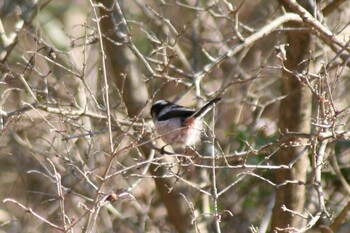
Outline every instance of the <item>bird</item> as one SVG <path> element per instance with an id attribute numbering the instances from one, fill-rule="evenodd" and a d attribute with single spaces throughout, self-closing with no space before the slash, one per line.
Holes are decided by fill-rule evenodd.
<path id="1" fill-rule="evenodd" d="M 200 140 L 203 129 L 204 122 L 203 118 L 215 105 L 217 103 L 223 99 L 220 96 L 211 100 L 199 109 L 197 110 L 190 108 L 178 105 L 172 102 L 165 100 L 159 100 L 154 103 L 151 108 L 151 114 L 157 133 L 166 144 L 166 145 L 170 145 L 175 148 L 183 148 L 195 146 Z M 163 150 L 165 146 L 161 149 Z"/>

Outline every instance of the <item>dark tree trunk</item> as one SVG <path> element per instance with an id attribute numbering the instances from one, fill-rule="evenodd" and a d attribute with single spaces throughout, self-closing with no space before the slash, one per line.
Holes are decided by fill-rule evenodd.
<path id="1" fill-rule="evenodd" d="M 294 75 L 284 71 L 282 85 L 282 95 L 288 95 L 288 97 L 282 100 L 280 107 L 279 128 L 282 133 L 287 131 L 294 132 L 310 132 L 311 125 L 310 125 L 312 97 L 309 88 L 301 83 Z M 281 206 L 285 206 L 291 210 L 299 213 L 303 213 L 305 200 L 305 185 L 289 184 L 280 187 L 276 191 L 276 199 L 272 218 L 271 229 L 291 227 L 299 227 L 304 220 L 297 216 L 283 210 Z M 308 70 L 308 62 L 305 62 L 309 57 L 311 46 L 311 39 L 310 32 L 306 31 L 295 31 L 286 32 L 287 45 L 286 50 L 287 59 L 284 64 L 287 69 L 293 71 L 302 72 Z M 309 164 L 307 153 L 303 145 L 298 147 L 292 147 L 282 148 L 277 155 L 278 162 L 281 164 L 288 164 L 297 157 L 299 157 L 291 170 L 281 170 L 276 173 L 275 178 L 277 183 L 280 184 L 288 180 L 293 180 L 306 181 L 307 171 Z M 296 23 L 289 23 L 287 27 L 297 28 L 303 26 Z"/>
<path id="2" fill-rule="evenodd" d="M 114 41 L 125 44 L 117 47 L 116 45 L 107 40 L 104 41 L 106 54 L 112 67 L 113 73 L 111 77 L 121 93 L 128 113 L 130 117 L 134 117 L 138 115 L 145 106 L 146 101 L 149 99 L 147 89 L 144 81 L 140 73 L 139 67 L 137 65 L 137 60 L 135 56 L 127 46 L 128 34 L 126 26 L 121 23 L 122 17 L 114 8 L 112 12 L 108 12 L 101 10 L 102 19 L 101 24 L 104 34 Z M 169 192 L 169 188 L 173 186 L 173 182 L 171 179 L 163 178 L 156 178 L 155 183 L 162 203 L 164 203 L 168 213 L 169 219 L 179 233 L 183 233 L 188 232 L 191 220 L 187 205 L 184 200 L 175 189 L 171 192 Z M 150 171 L 155 177 L 160 177 L 166 173 L 166 168 L 151 164 Z M 110 9 L 111 9 L 114 4 L 114 0 L 102 0 L 103 5 Z M 150 155 L 150 149 L 146 146 L 140 146 L 140 151 L 146 156 Z M 144 111 L 142 115 L 146 115 L 149 113 Z"/>

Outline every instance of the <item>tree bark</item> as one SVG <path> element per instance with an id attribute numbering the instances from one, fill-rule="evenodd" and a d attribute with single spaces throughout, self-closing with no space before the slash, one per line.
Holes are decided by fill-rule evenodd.
<path id="1" fill-rule="evenodd" d="M 114 41 L 124 45 L 117 46 L 108 40 L 104 40 L 105 51 L 109 61 L 112 66 L 113 73 L 111 77 L 122 95 L 129 117 L 133 117 L 138 116 L 142 109 L 144 108 L 149 96 L 146 86 L 140 73 L 136 58 L 127 45 L 129 37 L 127 30 L 127 25 L 121 23 L 124 17 L 114 7 L 112 12 L 101 9 L 101 26 L 104 34 Z M 191 218 L 185 200 L 174 190 L 170 193 L 168 187 L 172 187 L 174 182 L 170 179 L 164 178 L 156 178 L 154 180 L 161 200 L 164 204 L 167 210 L 170 221 L 179 233 L 183 233 L 188 232 L 191 222 Z M 160 177 L 166 173 L 166 168 L 151 164 L 150 169 L 151 174 L 156 177 Z M 114 5 L 115 1 L 111 0 L 101 0 L 101 2 L 107 9 L 111 9 Z M 146 146 L 140 146 L 140 151 L 146 156 L 150 155 L 150 149 Z M 149 113 L 143 111 L 143 116 Z"/>
<path id="2" fill-rule="evenodd" d="M 304 85 L 292 74 L 284 71 L 282 85 L 282 95 L 289 95 L 281 101 L 280 107 L 279 128 L 282 133 L 287 131 L 294 132 L 310 132 L 311 126 L 310 122 L 311 116 L 311 111 L 312 97 L 311 92 L 308 87 Z M 300 227 L 304 221 L 304 219 L 283 210 L 282 205 L 291 210 L 299 213 L 303 213 L 305 200 L 305 185 L 293 184 L 287 184 L 276 189 L 276 199 L 272 217 L 271 228 L 274 232 L 277 228 Z M 310 32 L 300 31 L 288 31 L 286 35 L 288 45 L 286 48 L 286 55 L 287 59 L 284 64 L 288 70 L 300 72 L 306 71 L 308 67 L 308 62 L 302 62 L 308 59 L 311 44 L 311 39 Z M 292 147 L 282 148 L 277 155 L 278 162 L 281 164 L 288 164 L 299 155 L 300 157 L 290 170 L 281 170 L 276 173 L 275 177 L 277 184 L 281 184 L 288 180 L 298 180 L 304 182 L 306 181 L 307 169 L 309 165 L 309 161 L 307 155 L 307 151 L 304 146 Z M 303 26 L 296 23 L 289 23 L 287 27 L 297 28 Z"/>

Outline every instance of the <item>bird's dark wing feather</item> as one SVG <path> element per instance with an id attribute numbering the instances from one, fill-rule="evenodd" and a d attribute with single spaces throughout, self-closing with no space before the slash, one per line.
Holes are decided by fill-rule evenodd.
<path id="1" fill-rule="evenodd" d="M 175 117 L 181 118 L 185 118 L 189 117 L 195 113 L 195 110 L 188 109 L 184 108 L 180 108 L 178 109 L 173 109 L 170 111 L 165 113 L 160 116 L 159 116 L 158 120 L 161 121 L 165 121 L 171 118 L 177 118 Z"/>

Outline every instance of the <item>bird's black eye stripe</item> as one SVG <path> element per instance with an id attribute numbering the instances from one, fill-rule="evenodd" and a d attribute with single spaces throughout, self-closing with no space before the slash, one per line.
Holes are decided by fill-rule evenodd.
<path id="1" fill-rule="evenodd" d="M 156 116 L 165 108 L 170 105 L 172 104 L 168 102 L 163 100 L 159 100 L 161 101 L 157 101 L 152 107 L 151 110 L 151 114 L 152 116 Z"/>

